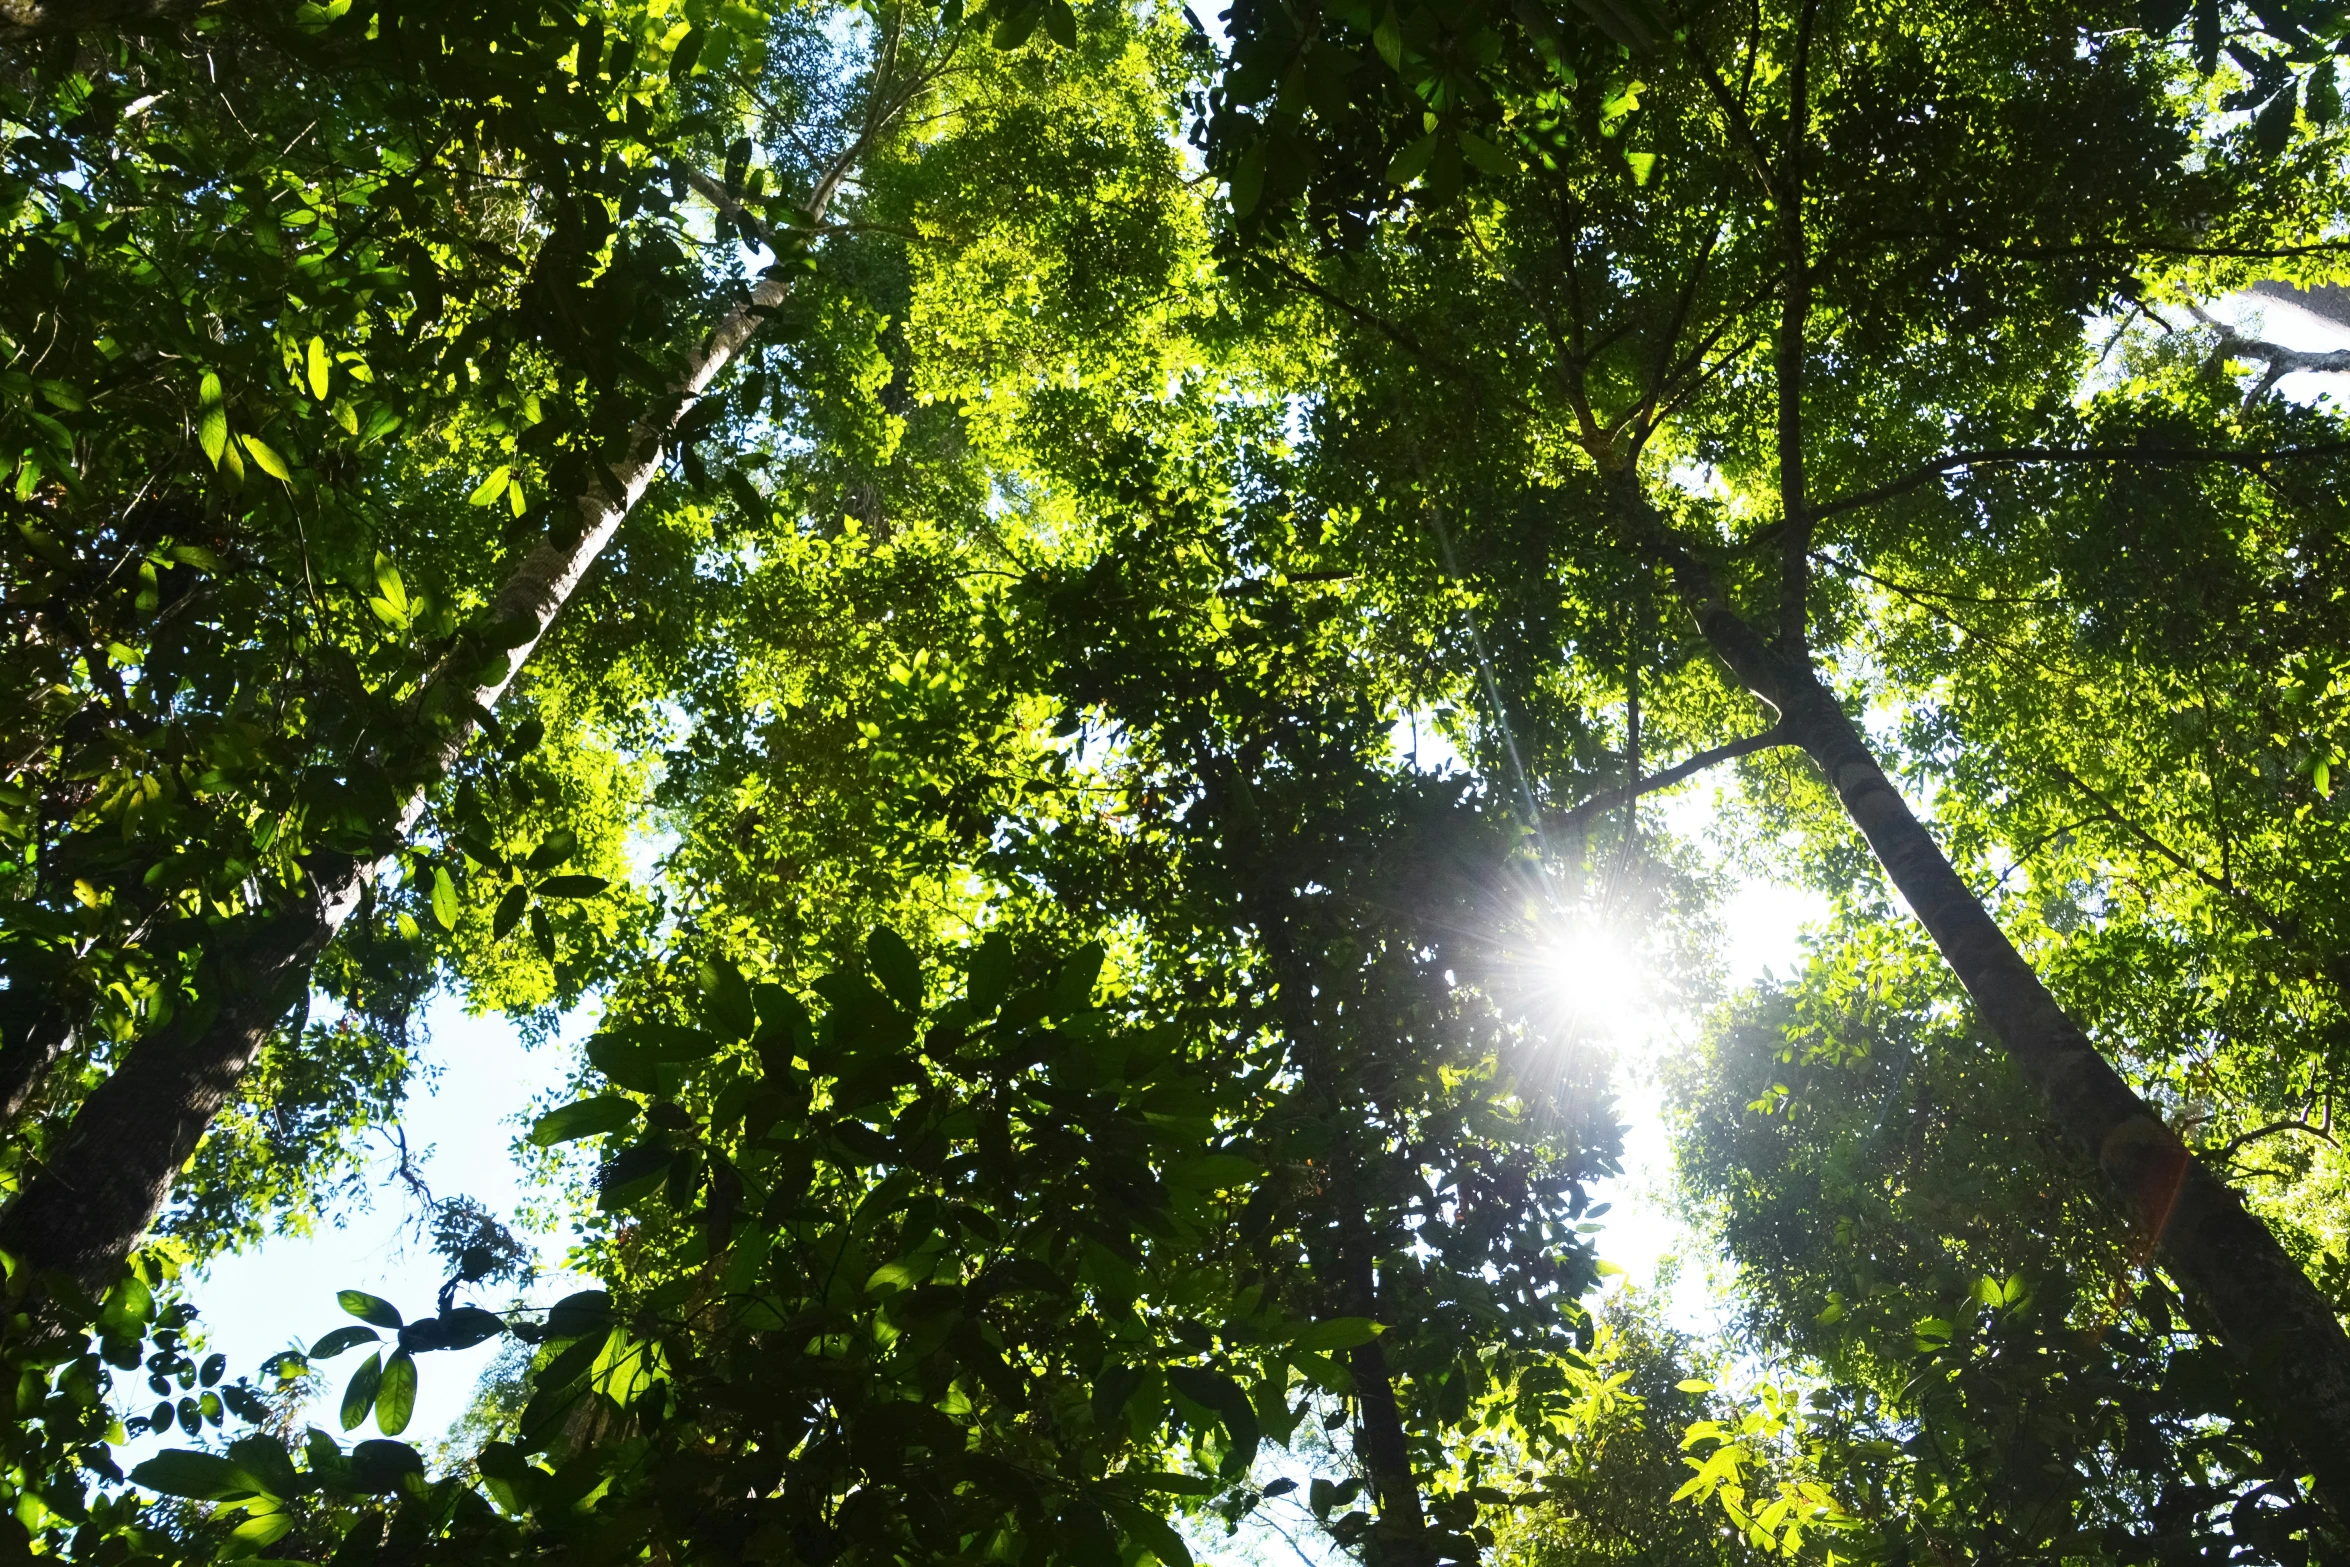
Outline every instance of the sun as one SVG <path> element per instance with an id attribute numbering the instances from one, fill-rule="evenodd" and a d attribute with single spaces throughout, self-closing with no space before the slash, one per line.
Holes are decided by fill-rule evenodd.
<path id="1" fill-rule="evenodd" d="M 1541 949 L 1538 959 L 1540 981 L 1569 1030 L 1615 1040 L 1629 1039 L 1646 1029 L 1652 1008 L 1643 963 L 1629 944 L 1606 930 L 1578 929 L 1558 933 Z"/>

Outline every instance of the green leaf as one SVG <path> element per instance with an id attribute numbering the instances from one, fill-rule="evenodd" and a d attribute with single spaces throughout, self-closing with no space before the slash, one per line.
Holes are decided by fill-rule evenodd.
<path id="1" fill-rule="evenodd" d="M 467 496 L 467 504 L 474 507 L 488 507 L 503 496 L 511 478 L 511 468 L 501 465 L 493 470 L 488 477 Z"/>
<path id="2" fill-rule="evenodd" d="M 279 1500 L 288 1500 L 301 1494 L 302 1482 L 294 1468 L 285 1445 L 277 1436 L 258 1432 L 229 1443 L 228 1456 L 245 1477 L 255 1482 L 260 1494 Z"/>
<path id="3" fill-rule="evenodd" d="M 1440 139 L 1436 133 L 1430 133 L 1399 152 L 1391 162 L 1387 172 L 1387 178 L 1390 184 L 1400 187 L 1409 185 L 1426 171 L 1438 150 Z"/>
<path id="4" fill-rule="evenodd" d="M 228 435 L 223 387 L 218 375 L 207 370 L 202 377 L 199 404 L 198 437 L 200 446 L 207 458 L 216 469 L 220 466 L 226 446 Z"/>
<path id="5" fill-rule="evenodd" d="M 385 1436 L 397 1436 L 406 1428 L 413 1414 L 417 1385 L 417 1369 L 412 1355 L 404 1349 L 395 1353 L 383 1368 L 375 1404 L 377 1424 Z"/>
<path id="6" fill-rule="evenodd" d="M 553 877 L 542 881 L 536 890 L 541 897 L 576 899 L 594 896 L 608 889 L 611 884 L 606 878 L 589 875 L 580 874 Z"/>
<path id="7" fill-rule="evenodd" d="M 290 482 L 292 475 L 288 466 L 275 450 L 255 436 L 246 435 L 239 438 L 242 445 L 264 472 L 282 482 Z"/>
<path id="8" fill-rule="evenodd" d="M 1077 42 L 1077 29 L 1076 18 L 1067 0 L 1045 0 L 1041 21 L 1047 34 L 1061 48 L 1075 50 Z"/>
<path id="9" fill-rule="evenodd" d="M 331 1359 L 362 1343 L 380 1342 L 377 1334 L 365 1326 L 348 1326 L 332 1330 L 320 1338 L 311 1348 L 308 1357 L 313 1360 Z"/>
<path id="10" fill-rule="evenodd" d="M 556 828 L 547 833 L 528 858 L 526 865 L 531 871 L 544 871 L 552 869 L 576 855 L 579 840 L 574 832 L 566 828 Z"/>
<path id="11" fill-rule="evenodd" d="M 974 1013 L 981 1017 L 991 1014 L 1001 1005 L 1010 985 L 1013 969 L 1013 954 L 1010 941 L 1001 931 L 988 933 L 970 953 L 967 997 Z"/>
<path id="12" fill-rule="evenodd" d="M 1100 942 L 1090 942 L 1077 949 L 1063 965 L 1053 981 L 1051 1015 L 1057 1019 L 1065 1019 L 1087 1010 L 1105 960 L 1105 951 Z"/>
<path id="13" fill-rule="evenodd" d="M 394 562 L 379 550 L 374 556 L 373 567 L 375 580 L 380 594 L 391 606 L 396 613 L 404 617 L 410 613 L 410 602 L 405 590 L 403 580 Z"/>
<path id="14" fill-rule="evenodd" d="M 337 1299 L 340 1306 L 347 1313 L 377 1327 L 396 1331 L 404 1325 L 402 1316 L 389 1302 L 368 1293 L 352 1289 L 338 1291 Z"/>
<path id="15" fill-rule="evenodd" d="M 552 1340 L 579 1338 L 608 1331 L 617 1321 L 613 1298 L 608 1291 L 590 1290 L 575 1293 L 560 1300 L 549 1310 L 546 1322 L 547 1337 Z M 541 1385 L 558 1386 L 563 1383 L 547 1381 L 542 1374 Z"/>
<path id="16" fill-rule="evenodd" d="M 1018 49 L 1027 42 L 1044 15 L 1042 0 L 1015 0 L 1000 21 L 992 38 L 993 47 L 1006 51 Z"/>
<path id="17" fill-rule="evenodd" d="M 1180 1535 L 1154 1509 L 1120 1498 L 1106 1497 L 1108 1510 L 1127 1539 L 1144 1550 L 1164 1567 L 1193 1567 L 1193 1559 Z"/>
<path id="18" fill-rule="evenodd" d="M 632 1024 L 602 1032 L 590 1039 L 585 1050 L 591 1064 L 620 1086 L 648 1094 L 661 1092 L 659 1067 L 666 1064 L 681 1064 L 702 1059 L 719 1051 L 725 1041 L 705 1031 L 664 1024 Z"/>
<path id="19" fill-rule="evenodd" d="M 321 402 L 327 399 L 330 382 L 330 361 L 322 338 L 314 335 L 309 341 L 306 366 L 308 383 L 314 397 Z"/>
<path id="20" fill-rule="evenodd" d="M 238 1558 L 249 1552 L 256 1552 L 278 1542 L 291 1532 L 295 1521 L 293 1513 L 281 1510 L 248 1517 L 231 1531 L 232 1548 L 222 1554 L 225 1559 Z"/>
<path id="21" fill-rule="evenodd" d="M 673 86 L 682 83 L 690 74 L 706 42 L 706 32 L 701 26 L 693 26 L 679 43 L 668 64 L 668 79 Z"/>
<path id="22" fill-rule="evenodd" d="M 909 944 L 891 927 L 885 925 L 874 929 L 867 942 L 867 959 L 875 977 L 897 1006 L 910 1013 L 919 1013 L 922 1005 L 923 983 L 918 962 Z"/>
<path id="23" fill-rule="evenodd" d="M 1113 1362 L 1105 1365 L 1096 1375 L 1092 1384 L 1090 1401 L 1091 1409 L 1096 1426 L 1108 1431 L 1123 1412 L 1127 1403 L 1143 1380 L 1143 1373 L 1136 1367 Z"/>
<path id="24" fill-rule="evenodd" d="M 1386 1330 L 1386 1326 L 1368 1317 L 1353 1316 L 1327 1319 L 1305 1326 L 1290 1340 L 1294 1347 L 1317 1352 L 1326 1352 L 1349 1349 L 1371 1342 Z"/>
<path id="25" fill-rule="evenodd" d="M 493 938 L 503 940 L 521 920 L 528 907 L 529 889 L 526 885 L 516 884 L 509 887 L 499 901 L 493 916 Z"/>
<path id="26" fill-rule="evenodd" d="M 2272 157 L 2281 152 L 2290 140 L 2295 122 L 2297 99 L 2295 85 L 2289 80 L 2253 118 L 2253 142 L 2262 155 Z"/>
<path id="27" fill-rule="evenodd" d="M 135 1483 L 162 1494 L 201 1500 L 224 1500 L 255 1493 L 249 1476 L 227 1458 L 208 1453 L 174 1449 L 161 1452 L 131 1470 L 130 1479 Z"/>
<path id="28" fill-rule="evenodd" d="M 459 911 L 458 899 L 448 869 L 437 865 L 433 871 L 430 903 L 434 917 L 444 930 L 454 931 L 457 923 Z"/>
<path id="29" fill-rule="evenodd" d="M 1391 69 L 1401 69 L 1402 41 L 1400 22 L 1394 7 L 1389 4 L 1371 33 L 1375 50 Z"/>
<path id="30" fill-rule="evenodd" d="M 700 977 L 703 988 L 702 1016 L 714 1034 L 723 1039 L 748 1039 L 757 1029 L 757 1018 L 750 989 L 739 969 L 722 958 L 702 969 Z"/>
<path id="31" fill-rule="evenodd" d="M 365 1421 L 374 1406 L 383 1372 L 383 1361 L 380 1353 L 371 1356 L 357 1368 L 346 1386 L 339 1410 L 341 1429 L 349 1432 Z"/>
<path id="32" fill-rule="evenodd" d="M 127 1272 L 109 1293 L 102 1307 L 101 1321 L 104 1326 L 124 1337 L 138 1337 L 139 1331 L 154 1318 L 154 1302 L 151 1290 L 136 1272 Z"/>
<path id="33" fill-rule="evenodd" d="M 1261 1179 L 1265 1173 L 1264 1165 L 1255 1160 L 1229 1152 L 1218 1152 L 1179 1162 L 1168 1171 L 1168 1179 L 1175 1184 L 1197 1191 L 1223 1190 Z"/>
<path id="34" fill-rule="evenodd" d="M 615 1095 L 599 1095 L 563 1106 L 536 1119 L 528 1138 L 535 1146 L 548 1147 L 585 1137 L 604 1134 L 632 1126 L 637 1120 L 640 1108 L 634 1101 Z"/>

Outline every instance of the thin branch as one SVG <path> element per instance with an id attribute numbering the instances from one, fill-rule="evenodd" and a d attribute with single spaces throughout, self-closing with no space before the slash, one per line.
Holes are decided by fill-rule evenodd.
<path id="1" fill-rule="evenodd" d="M 2321 1139 L 2330 1145 L 2339 1146 L 2335 1138 L 2326 1130 L 2309 1124 L 2304 1120 L 2297 1119 L 2277 1122 L 2240 1135 L 2213 1152 L 2210 1156 L 2224 1160 L 2251 1143 L 2271 1135 L 2296 1131 Z"/>
<path id="2" fill-rule="evenodd" d="M 1679 763 L 1627 786 L 1600 792 L 1550 820 L 1550 830 L 1563 835 L 1580 831 L 1585 823 L 1646 794 L 1669 787 L 1718 764 L 1766 750 L 1796 744 L 1781 724 L 1770 729 L 1696 754 Z"/>
<path id="3" fill-rule="evenodd" d="M 2048 766 L 2055 775 L 2099 807 L 2107 819 L 2165 860 L 2213 890 L 2244 905 L 2260 925 L 2282 941 L 2293 942 L 2298 934 L 2292 923 L 2267 908 L 2262 902 L 2239 888 L 2229 879 L 2216 875 L 2189 860 L 2134 821 L 2123 815 L 2110 801 L 2060 763 L 2051 761 Z"/>
<path id="4" fill-rule="evenodd" d="M 2017 447 L 1958 452 L 1942 456 L 1888 483 L 1813 508 L 1814 520 L 1895 499 L 1941 475 L 1971 467 L 2069 463 L 2107 463 L 2167 466 L 2209 463 L 2256 469 L 2277 462 L 2324 459 L 2350 454 L 2350 442 L 2337 441 L 2263 450 L 2239 448 L 2168 448 L 2139 445 L 2086 447 Z"/>

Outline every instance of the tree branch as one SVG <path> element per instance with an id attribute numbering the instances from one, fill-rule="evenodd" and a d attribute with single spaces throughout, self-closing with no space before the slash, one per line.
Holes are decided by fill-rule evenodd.
<path id="1" fill-rule="evenodd" d="M 1934 460 L 1886 484 L 1818 506 L 1811 512 L 1814 520 L 1895 499 L 1941 475 L 1970 467 L 2070 463 L 2132 463 L 2160 466 L 2206 463 L 2258 468 L 2280 462 L 2322 459 L 2350 454 L 2350 440 L 2264 450 L 2233 448 L 2167 448 L 2138 445 L 2090 447 L 2011 447 L 1952 453 Z M 1749 543 L 1768 538 L 1777 529 L 1761 530 Z"/>
<path id="2" fill-rule="evenodd" d="M 2291 349 L 2282 345 L 2242 335 L 2233 328 L 2211 318 L 2200 309 L 2192 309 L 2198 321 L 2217 330 L 2220 336 L 2206 367 L 2216 374 L 2228 359 L 2258 360 L 2267 368 L 2245 395 L 2242 406 L 2248 410 L 2272 389 L 2283 376 L 2297 372 L 2330 373 L 2350 372 L 2350 350 L 2315 352 Z"/>
<path id="3" fill-rule="evenodd" d="M 1549 821 L 1548 830 L 1561 836 L 1581 831 L 1589 821 L 1646 794 L 1669 787 L 1721 763 L 1766 750 L 1796 743 L 1776 724 L 1770 729 L 1698 753 L 1675 765 L 1629 785 L 1597 793 Z"/>

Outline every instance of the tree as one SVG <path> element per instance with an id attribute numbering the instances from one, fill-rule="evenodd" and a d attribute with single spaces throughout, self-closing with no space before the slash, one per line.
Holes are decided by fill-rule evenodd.
<path id="1" fill-rule="evenodd" d="M 2084 1217 L 2086 1171 L 2029 1109 L 2030 1090 L 2006 1059 L 1962 1045 L 1982 1025 L 1960 1010 L 1914 934 L 1856 918 L 1837 933 L 1794 986 L 1753 996 L 1727 1012 L 1675 1083 L 1683 1187 L 1738 1268 L 1748 1332 L 1759 1353 L 1818 1368 L 1810 1413 L 1820 1472 L 1882 1553 L 2151 1561 L 2219 1551 L 2279 1561 L 2339 1553 L 2339 1535 L 2293 1485 L 2300 1466 L 2244 1370 L 2207 1339 L 2209 1319 L 2158 1276 L 2132 1281 L 2144 1253 Z"/>
<path id="2" fill-rule="evenodd" d="M 370 477 L 386 487 L 378 506 L 346 507 L 337 436 L 311 448 L 238 429 L 267 419 L 206 378 L 181 460 L 229 465 L 216 525 L 228 552 L 272 561 L 286 590 L 224 625 L 122 605 L 130 625 L 155 615 L 167 637 L 162 650 L 199 678 L 189 704 L 159 670 L 121 691 L 114 720 L 175 765 L 156 774 L 107 754 L 109 792 L 61 778 L 87 766 L 71 715 L 97 713 L 116 655 L 58 651 L 37 631 L 20 646 L 60 694 L 14 750 L 44 783 L 19 794 L 35 870 L 17 963 L 46 990 L 59 969 L 74 979 L 22 1023 L 12 1053 L 29 1085 L 86 1026 L 87 997 L 126 962 L 138 1002 L 107 1025 L 121 1047 L 0 1225 L 11 1252 L 102 1284 L 167 1198 L 173 1179 L 353 916 L 379 902 L 378 864 L 407 844 L 404 919 L 455 924 L 456 847 L 488 839 L 464 789 L 445 799 L 437 850 L 408 840 L 490 713 L 674 454 L 689 486 L 706 478 L 696 446 L 730 410 L 712 391 L 731 372 L 741 421 L 758 417 L 770 383 L 738 369 L 743 349 L 837 242 L 826 226 L 837 197 L 954 57 L 966 29 L 889 11 L 837 46 L 816 19 L 735 16 L 674 36 L 648 16 L 414 16 L 383 26 L 372 12 L 305 19 L 279 45 L 341 82 L 388 81 L 444 113 L 415 136 L 435 151 L 474 114 L 475 147 L 502 142 L 549 203 L 518 217 L 520 256 L 454 328 L 436 374 L 453 397 L 442 433 L 483 451 L 469 473 L 403 444 Z M 112 486 L 142 495 L 157 481 L 74 467 L 72 433 L 20 400 L 20 418 L 59 454 L 19 463 L 21 500 L 41 505 L 31 544 L 70 566 Z M 222 760 L 255 740 L 241 714 L 256 692 L 213 675 L 282 642 L 329 677 L 286 708 L 290 729 L 224 794 Z M 579 835 L 551 822 L 523 854 L 473 856 L 507 883 L 493 933 L 501 939 L 538 899 L 590 896 L 603 878 L 555 875 Z M 262 295 L 244 341 L 285 360 L 286 404 L 317 425 L 337 374 L 321 335 L 304 340 Z M 435 509 L 457 523 L 445 572 L 415 597 L 384 545 Z M 78 872 L 100 820 L 109 828 L 150 789 L 191 807 L 157 822 L 151 853 L 99 851 L 100 881 Z M 220 550 L 143 539 L 125 571 L 198 570 Z M 333 403 L 354 452 L 422 411 L 376 408 Z M 94 151 L 134 186 L 157 165 L 145 152 L 116 157 L 110 121 L 72 123 Z M 415 332 L 448 308 L 445 292 L 392 299 L 380 330 Z M 315 504 L 327 566 L 353 590 L 330 613 L 318 608 L 307 507 Z M 537 541 L 483 539 L 484 509 L 501 505 L 542 528 Z M 715 245 L 691 237 L 675 198 L 691 188 L 717 208 Z M 55 198 L 73 238 L 92 199 L 71 174 Z M 726 243 L 739 228 L 775 256 L 754 279 Z M 480 80 L 473 66 L 503 36 L 517 76 Z M 62 124 L 89 93 L 76 77 L 39 110 Z M 516 377 L 486 414 L 472 390 L 478 376 Z M 510 761 L 533 748 L 545 725 L 524 720 L 506 740 Z M 336 132 L 376 156 L 370 119 L 357 114 Z M 745 113 L 764 124 L 765 149 L 728 139 Z M 103 315 L 75 342 L 74 353 L 104 357 Z M 131 309 L 157 302 L 136 267 L 126 283 Z M 240 449 L 275 483 L 250 497 Z M 643 115 L 659 81 L 673 86 L 656 125 Z M 519 121 L 502 106 L 507 90 L 539 108 Z M 174 956 L 162 975 L 142 967 L 157 946 Z M 351 289 L 374 298 L 365 252 Z M 542 949 L 554 943 L 543 908 L 531 921 Z M 205 490 L 168 469 L 165 492 Z M 706 273 L 678 248 L 707 248 Z"/>
<path id="3" fill-rule="evenodd" d="M 1313 431 L 1327 458 L 1316 492 L 1361 560 L 1427 589 L 1448 552 L 1493 604 L 1511 719 L 1573 709 L 1569 680 L 1533 671 L 1571 651 L 1578 678 L 1645 692 L 1648 744 L 1669 733 L 1716 759 L 1766 746 L 1798 746 L 1825 773 L 1851 824 L 2121 1212 L 2214 1321 L 2330 1496 L 2350 1493 L 2350 1347 L 2331 1306 L 2266 1227 L 2089 1041 L 1893 786 L 1855 714 L 1877 625 L 1864 584 L 1890 542 L 2006 528 L 2016 469 L 2092 484 L 2142 469 L 2267 474 L 2331 460 L 2332 441 L 2272 447 L 2232 419 L 2187 415 L 2145 442 L 2077 412 L 2083 319 L 2322 250 L 2337 193 L 2314 169 L 2335 131 L 2293 128 L 2308 50 L 2297 23 L 2241 45 L 2228 77 L 2270 85 L 2255 125 L 2217 125 L 2208 16 L 2182 42 L 2092 13 L 1874 15 L 1803 6 L 1773 13 L 1689 13 L 1650 31 L 1628 12 L 1594 27 L 1533 25 L 1492 13 L 1335 16 L 1310 27 L 1270 8 L 1243 10 L 1207 139 L 1259 279 L 1344 346 L 1327 360 Z M 1564 815 L 1574 751 L 1529 770 Z M 1636 746 L 1623 744 L 1604 790 L 1639 790 Z M 1686 633 L 1639 606 L 1662 602 L 1685 613 Z M 1843 582 L 1817 580 L 1823 554 L 1843 562 Z M 1416 91 L 1426 123 L 1399 112 Z"/>

